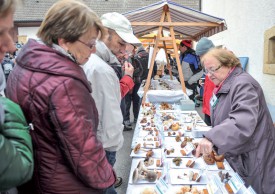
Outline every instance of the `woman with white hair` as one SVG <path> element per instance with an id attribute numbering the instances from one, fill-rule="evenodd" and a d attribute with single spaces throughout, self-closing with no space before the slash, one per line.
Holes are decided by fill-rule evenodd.
<path id="1" fill-rule="evenodd" d="M 219 154 L 224 154 L 224 156 L 233 169 L 243 178 L 246 186 L 251 185 L 256 192 L 260 194 L 275 194 L 275 156 L 274 152 L 275 148 L 275 129 L 273 125 L 271 116 L 266 103 L 263 91 L 259 83 L 250 75 L 243 70 L 239 60 L 232 52 L 225 49 L 213 48 L 202 57 L 202 61 L 204 65 L 205 71 L 211 81 L 216 85 L 210 102 L 211 110 L 211 123 L 213 128 L 204 134 L 204 138 L 200 141 L 196 151 L 196 157 L 201 154 L 206 155 L 212 152 L 213 148 Z"/>

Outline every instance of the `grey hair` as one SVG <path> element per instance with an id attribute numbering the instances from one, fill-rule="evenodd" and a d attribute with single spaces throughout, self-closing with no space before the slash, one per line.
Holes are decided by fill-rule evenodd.
<path id="1" fill-rule="evenodd" d="M 67 42 L 74 42 L 77 40 L 90 29 L 95 27 L 102 37 L 105 32 L 104 27 L 103 27 L 100 19 L 95 12 L 91 10 L 88 6 L 83 3 L 79 1 L 73 0 L 62 0 L 55 3 L 48 11 L 38 31 L 37 36 L 46 44 L 50 46 L 54 43 L 58 45 L 58 38 L 63 38 Z"/>

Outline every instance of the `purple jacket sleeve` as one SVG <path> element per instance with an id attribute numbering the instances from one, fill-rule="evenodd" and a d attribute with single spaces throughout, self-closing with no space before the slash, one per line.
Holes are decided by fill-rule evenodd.
<path id="1" fill-rule="evenodd" d="M 229 153 L 234 155 L 238 155 L 242 153 L 247 152 L 250 150 L 255 149 L 256 144 L 253 143 L 253 139 L 255 132 L 260 112 L 259 111 L 259 97 L 253 85 L 249 83 L 241 83 L 235 85 L 231 87 L 230 92 L 221 96 L 217 105 L 213 119 L 214 119 L 215 125 L 210 131 L 204 135 L 213 142 L 218 148 L 220 153 Z"/>

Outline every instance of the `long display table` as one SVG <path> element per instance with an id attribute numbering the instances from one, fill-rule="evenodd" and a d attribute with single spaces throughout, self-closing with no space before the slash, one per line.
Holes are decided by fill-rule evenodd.
<path id="1" fill-rule="evenodd" d="M 153 194 L 157 193 L 180 194 L 188 193 L 199 194 L 205 194 L 236 193 L 240 194 L 245 193 L 255 193 L 251 187 L 246 188 L 243 181 L 240 177 L 231 167 L 225 159 L 217 159 L 216 155 L 202 156 L 198 158 L 194 157 L 194 152 L 198 142 L 201 138 L 203 133 L 211 128 L 207 126 L 199 115 L 195 110 L 185 111 L 181 110 L 182 105 L 178 102 L 171 103 L 146 103 L 141 107 L 132 142 L 132 151 L 130 155 L 132 158 L 132 162 L 127 190 L 127 194 Z M 215 158 L 210 165 L 208 157 Z"/>

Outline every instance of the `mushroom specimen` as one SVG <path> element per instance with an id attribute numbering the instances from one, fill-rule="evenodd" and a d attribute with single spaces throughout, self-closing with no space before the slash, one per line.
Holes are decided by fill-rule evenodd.
<path id="1" fill-rule="evenodd" d="M 138 164 L 136 169 L 134 170 L 132 178 L 133 182 L 134 183 L 135 183 L 139 180 L 141 179 L 146 180 L 149 182 L 154 182 L 157 178 L 157 173 L 155 171 L 149 170 L 146 168 L 145 167 L 143 161 L 140 161 Z"/>
<path id="2" fill-rule="evenodd" d="M 151 150 L 146 150 L 141 148 L 141 144 L 140 143 L 136 145 L 133 150 L 135 154 L 138 154 L 139 150 L 140 151 L 148 152 L 146 154 L 146 157 L 151 157 L 153 155 L 153 151 Z"/>
<path id="3" fill-rule="evenodd" d="M 144 164 L 146 167 L 150 166 L 154 164 L 154 159 L 150 157 L 146 157 L 144 160 Z"/>
<path id="4" fill-rule="evenodd" d="M 135 183 L 139 181 L 137 180 L 144 179 L 145 179 L 145 176 L 139 173 L 139 172 L 138 168 L 136 168 L 133 173 L 132 179 L 134 184 Z"/>

